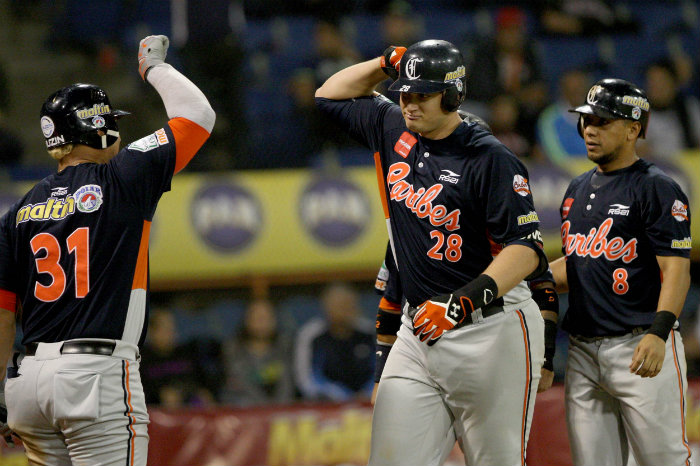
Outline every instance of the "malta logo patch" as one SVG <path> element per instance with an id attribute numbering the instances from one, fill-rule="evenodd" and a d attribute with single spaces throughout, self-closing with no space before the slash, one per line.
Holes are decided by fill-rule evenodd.
<path id="1" fill-rule="evenodd" d="M 679 200 L 675 200 L 671 210 L 671 214 L 675 220 L 679 222 L 688 221 L 688 209 L 687 211 L 688 205 L 684 204 Z"/>
<path id="2" fill-rule="evenodd" d="M 100 185 L 86 185 L 81 187 L 73 194 L 76 204 L 77 209 L 81 212 L 88 213 L 93 212 L 99 209 L 103 202 L 103 194 Z"/>
<path id="3" fill-rule="evenodd" d="M 144 137 L 136 141 L 131 143 L 128 147 L 128 149 L 137 151 L 142 152 L 146 152 L 156 148 L 169 142 L 167 135 L 164 129 L 160 129 L 154 133 Z"/>
<path id="4" fill-rule="evenodd" d="M 412 149 L 415 144 L 417 143 L 417 139 L 408 132 L 404 132 L 396 143 L 394 147 L 395 152 L 396 152 L 404 158 L 406 158 Z"/>
<path id="5" fill-rule="evenodd" d="M 513 181 L 513 188 L 515 192 L 524 197 L 530 194 L 529 186 L 528 184 L 528 180 L 522 176 L 515 174 Z"/>
<path id="6" fill-rule="evenodd" d="M 574 201 L 574 198 L 567 198 L 564 202 L 561 209 L 561 215 L 563 220 L 565 220 L 568 216 L 571 207 Z"/>

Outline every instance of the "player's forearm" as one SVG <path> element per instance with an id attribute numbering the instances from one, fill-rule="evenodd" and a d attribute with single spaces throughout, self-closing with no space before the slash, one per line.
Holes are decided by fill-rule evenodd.
<path id="1" fill-rule="evenodd" d="M 0 309 L 0 360 L 2 363 L 2 368 L 4 368 L 9 360 L 11 355 L 15 337 L 16 326 L 15 321 L 15 313 L 4 309 Z M 0 381 L 4 379 L 5 375 L 4 370 L 0 376 Z"/>
<path id="2" fill-rule="evenodd" d="M 665 256 L 658 256 L 657 259 L 660 266 L 663 280 L 661 286 L 657 310 L 664 310 L 672 312 L 678 317 L 683 307 L 690 284 L 690 260 L 685 258 Z"/>
<path id="3" fill-rule="evenodd" d="M 316 97 L 326 98 L 336 100 L 340 100 L 371 95 L 378 84 L 387 79 L 387 75 L 382 71 L 380 64 L 380 57 L 356 64 L 339 71 L 327 79 L 325 83 L 316 91 Z"/>
<path id="4" fill-rule="evenodd" d="M 493 279 L 497 285 L 498 289 L 498 297 L 504 295 L 534 271 L 539 264 L 540 259 L 534 250 L 526 246 L 515 244 L 506 247 L 498 254 L 483 273 Z"/>
<path id="5" fill-rule="evenodd" d="M 167 63 L 163 63 L 150 68 L 147 79 L 160 95 L 163 101 L 167 114 L 170 119 L 181 117 L 192 121 L 211 133 L 215 122 L 215 113 L 207 99 L 199 88 L 187 78 Z"/>
<path id="6" fill-rule="evenodd" d="M 568 284 L 566 268 L 566 257 L 562 257 L 550 263 L 550 269 L 552 273 L 554 280 L 556 284 L 556 288 L 557 293 L 564 293 L 568 292 Z"/>

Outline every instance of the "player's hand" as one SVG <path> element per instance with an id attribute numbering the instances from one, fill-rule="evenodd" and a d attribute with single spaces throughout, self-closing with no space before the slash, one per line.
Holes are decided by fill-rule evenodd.
<path id="1" fill-rule="evenodd" d="M 21 446 L 22 444 L 20 437 L 11 430 L 7 423 L 7 410 L 4 405 L 0 405 L 0 435 L 3 439 L 5 445 L 12 447 L 13 446 Z"/>
<path id="2" fill-rule="evenodd" d="M 636 348 L 629 368 L 631 373 L 634 373 L 644 378 L 649 377 L 655 377 L 661 371 L 665 355 L 665 342 L 657 336 L 652 334 L 646 334 L 639 343 Z"/>
<path id="3" fill-rule="evenodd" d="M 445 331 L 451 330 L 456 326 L 464 321 L 466 315 L 462 305 L 458 296 L 451 294 L 434 297 L 426 301 L 418 307 L 413 319 L 414 334 L 423 342 L 427 342 L 429 346 L 435 344 Z"/>
<path id="4" fill-rule="evenodd" d="M 548 369 L 542 368 L 541 371 L 541 377 L 539 381 L 538 386 L 537 392 L 540 393 L 545 391 L 551 387 L 553 382 L 554 376 L 554 372 Z"/>
<path id="5" fill-rule="evenodd" d="M 154 66 L 164 63 L 169 45 L 169 40 L 167 36 L 161 35 L 157 35 L 153 36 L 148 36 L 141 40 L 139 46 L 138 60 L 139 66 L 139 72 L 142 78 L 145 82 L 148 70 Z"/>
<path id="6" fill-rule="evenodd" d="M 389 46 L 383 53 L 381 57 L 381 67 L 384 73 L 388 75 L 393 81 L 397 81 L 400 67 L 400 61 L 407 48 L 403 47 Z"/>

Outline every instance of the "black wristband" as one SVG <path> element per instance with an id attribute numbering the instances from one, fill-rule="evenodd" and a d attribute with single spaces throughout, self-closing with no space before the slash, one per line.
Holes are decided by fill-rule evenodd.
<path id="1" fill-rule="evenodd" d="M 540 311 L 548 311 L 553 312 L 557 314 L 559 313 L 559 298 L 556 292 L 552 288 L 548 287 L 532 290 L 532 297 L 540 309 Z"/>
<path id="2" fill-rule="evenodd" d="M 544 319 L 545 329 L 544 339 L 545 349 L 545 354 L 544 352 L 545 360 L 543 366 L 546 370 L 553 371 L 553 360 L 556 348 L 556 339 L 558 328 L 557 322 L 549 319 Z"/>
<path id="3" fill-rule="evenodd" d="M 465 312 L 471 312 L 484 306 L 489 304 L 498 297 L 498 288 L 496 282 L 489 276 L 485 274 L 481 274 L 462 288 L 455 290 L 454 294 L 461 297 L 460 302 Z M 471 309 L 465 306 L 465 297 L 469 302 Z"/>
<path id="4" fill-rule="evenodd" d="M 381 308 L 378 308 L 376 323 L 376 333 L 380 335 L 396 335 L 401 325 L 401 312 L 394 312 Z"/>
<path id="5" fill-rule="evenodd" d="M 376 347 L 375 369 L 374 378 L 375 383 L 379 382 L 390 351 L 391 351 L 392 345 L 380 342 L 377 342 Z"/>
<path id="6" fill-rule="evenodd" d="M 655 335 L 666 341 L 671 330 L 672 330 L 676 323 L 677 318 L 675 314 L 669 311 L 663 310 L 657 311 L 653 323 L 646 333 Z"/>

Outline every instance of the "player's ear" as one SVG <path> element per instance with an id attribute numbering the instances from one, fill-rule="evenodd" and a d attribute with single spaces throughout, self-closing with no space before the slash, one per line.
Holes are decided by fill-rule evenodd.
<path id="1" fill-rule="evenodd" d="M 628 126 L 627 139 L 633 141 L 637 139 L 641 136 L 642 124 L 638 121 L 631 121 L 629 125 Z"/>

